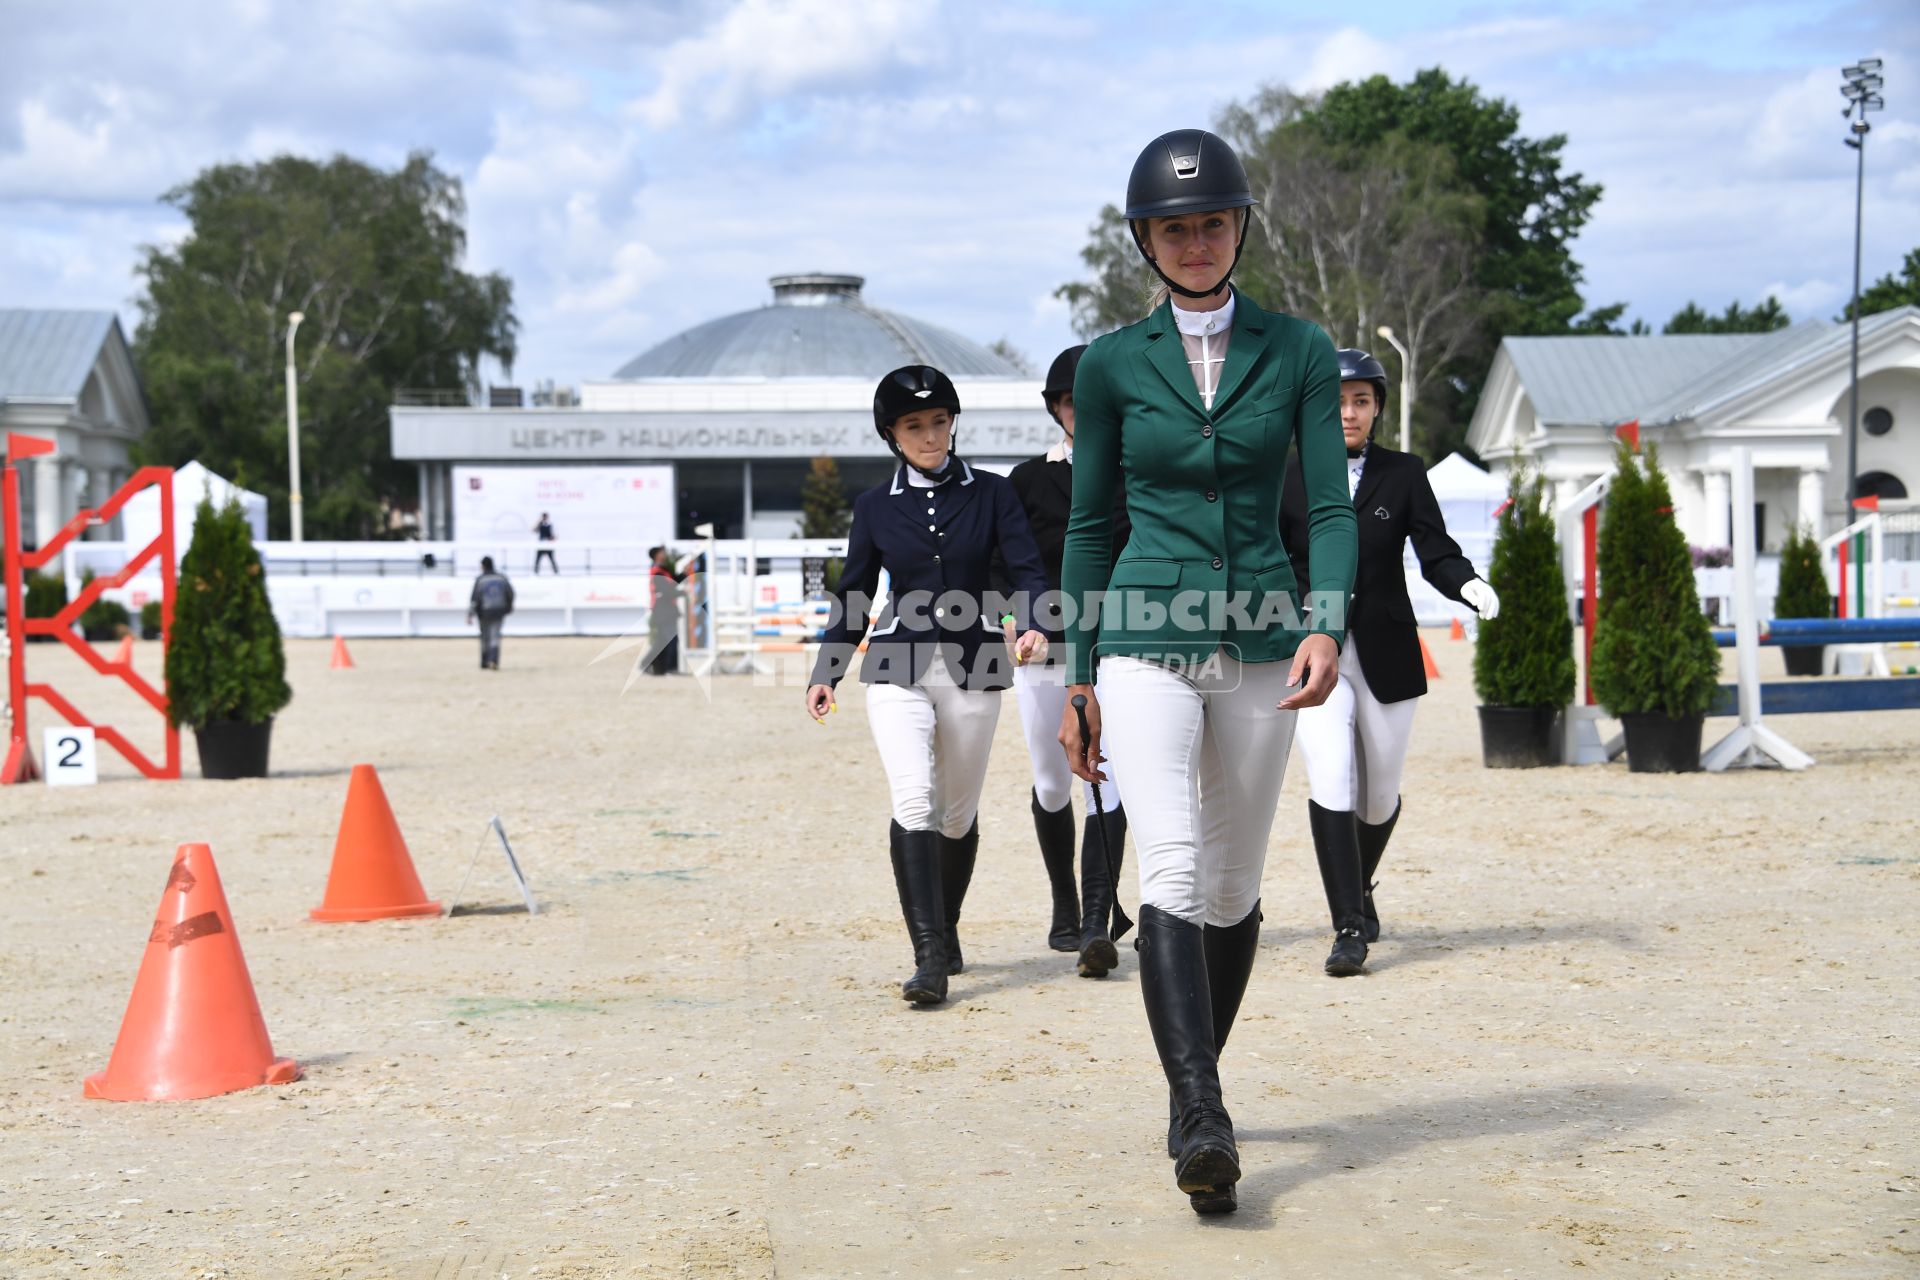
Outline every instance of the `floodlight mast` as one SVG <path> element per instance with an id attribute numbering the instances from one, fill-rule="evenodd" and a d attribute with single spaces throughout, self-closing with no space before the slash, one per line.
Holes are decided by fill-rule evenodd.
<path id="1" fill-rule="evenodd" d="M 1855 65 L 1843 68 L 1840 90 L 1848 102 L 1842 117 L 1850 120 L 1850 136 L 1843 141 L 1856 152 L 1856 214 L 1852 302 L 1848 437 L 1847 448 L 1846 518 L 1850 520 L 1858 494 L 1859 342 L 1864 180 L 1864 144 L 1871 127 L 1866 114 L 1884 109 L 1884 100 L 1878 92 L 1885 84 L 1880 72 L 1884 61 L 1878 58 L 1863 58 Z"/>

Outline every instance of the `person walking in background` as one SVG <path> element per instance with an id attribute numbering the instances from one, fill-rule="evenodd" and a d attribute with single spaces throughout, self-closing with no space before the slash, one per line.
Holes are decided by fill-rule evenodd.
<path id="1" fill-rule="evenodd" d="M 547 512 L 542 512 L 539 521 L 534 528 L 540 544 L 552 544 L 555 539 L 554 529 Z M 543 558 L 557 576 L 558 570 L 551 545 L 545 545 L 537 551 L 534 560 L 533 571 L 537 576 Z"/>
<path id="2" fill-rule="evenodd" d="M 1032 766 L 1031 811 L 1053 902 L 1048 944 L 1056 951 L 1078 952 L 1078 973 L 1084 977 L 1105 977 L 1119 962 L 1109 930 L 1127 827 L 1117 782 L 1086 783 L 1085 817 L 1080 839 L 1080 882 L 1076 890 L 1074 867 L 1075 826 L 1071 804 L 1073 777 L 1057 739 L 1067 701 L 1065 664 L 1051 650 L 1046 661 L 1017 667 L 1014 686 Z M 1025 509 L 1053 591 L 1059 591 L 1065 535 L 1071 511 L 1075 414 L 1071 390 L 1085 344 L 1064 349 L 1051 364 L 1043 388 L 1043 402 L 1065 437 L 1042 455 L 1018 464 L 1008 478 Z M 1122 494 L 1115 501 L 1113 547 L 1116 558 L 1125 547 L 1129 531 Z M 1049 630 L 1049 641 L 1058 641 L 1059 633 Z M 996 568 L 1004 576 L 1004 563 L 996 559 Z M 1093 802 L 1098 787 L 1100 806 Z"/>
<path id="3" fill-rule="evenodd" d="M 1322 705 L 1300 711 L 1296 733 L 1309 778 L 1309 824 L 1336 937 L 1324 971 L 1335 977 L 1359 975 L 1380 928 L 1371 885 L 1400 812 L 1400 787 L 1417 701 L 1428 690 L 1402 556 L 1410 540 L 1424 576 L 1437 590 L 1490 620 L 1500 608 L 1497 596 L 1448 534 L 1422 459 L 1369 440 L 1386 403 L 1388 383 L 1383 365 L 1366 351 L 1339 350 L 1342 422 L 1349 486 L 1359 528 L 1359 557 L 1336 688 Z M 1298 580 L 1307 582 L 1311 564 L 1307 497 L 1297 466 L 1290 465 L 1281 488 L 1281 532 Z"/>
<path id="4" fill-rule="evenodd" d="M 508 577 L 496 571 L 492 557 L 482 557 L 481 572 L 475 579 L 471 592 L 467 620 L 470 625 L 478 618 L 480 630 L 481 668 L 498 670 L 503 622 L 514 608 L 514 592 Z"/>
<path id="5" fill-rule="evenodd" d="M 681 585 L 686 575 L 675 570 L 670 549 L 662 544 L 648 550 L 652 563 L 649 573 L 650 599 L 648 660 L 645 669 L 648 675 L 661 676 L 678 672 L 678 647 L 680 616 Z"/>
<path id="6" fill-rule="evenodd" d="M 1104 746 L 1116 764 L 1138 853 L 1141 903 L 1136 948 L 1145 1012 L 1170 1093 L 1169 1149 L 1177 1185 L 1201 1215 L 1233 1211 L 1241 1172 L 1233 1124 L 1224 1104 L 1218 1063 L 1257 955 L 1262 870 L 1298 709 L 1320 703 L 1334 686 L 1356 554 L 1355 517 L 1346 487 L 1339 418 L 1339 368 L 1331 341 L 1314 323 L 1263 308 L 1228 284 L 1256 202 L 1240 159 L 1221 137 L 1193 128 L 1161 135 L 1138 156 L 1128 182 L 1125 215 L 1139 251 L 1168 288 L 1145 319 L 1097 339 L 1082 356 L 1073 389 L 1077 420 L 1072 510 L 1063 557 L 1064 601 L 1071 610 L 1068 697 L 1085 697 L 1086 734 L 1069 704 L 1059 735 L 1077 777 L 1099 782 Z M 1280 479 L 1289 447 L 1301 453 L 1313 571 L 1310 621 L 1297 617 L 1301 591 L 1279 535 Z M 1124 491 L 1132 535 L 1116 562 L 1111 537 L 1116 494 Z"/>

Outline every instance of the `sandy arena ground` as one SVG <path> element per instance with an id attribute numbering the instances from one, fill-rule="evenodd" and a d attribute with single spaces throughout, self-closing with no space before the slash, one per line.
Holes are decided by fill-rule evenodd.
<path id="1" fill-rule="evenodd" d="M 0 1205 L 0 1277 L 569 1277 L 1910 1276 L 1920 1274 L 1920 1137 L 1916 1137 L 1920 876 L 1920 712 L 1776 721 L 1820 762 L 1809 772 L 1642 777 L 1615 767 L 1491 772 L 1480 767 L 1467 645 L 1428 633 L 1444 673 L 1418 718 L 1405 810 L 1378 893 L 1387 933 L 1363 979 L 1321 977 L 1329 932 L 1306 832 L 1302 770 L 1291 770 L 1268 865 L 1262 954 L 1223 1068 L 1246 1168 L 1237 1216 L 1196 1220 L 1162 1152 L 1165 1094 L 1141 1009 L 1132 949 L 1109 981 L 1085 981 L 1044 944 L 1046 909 L 1014 702 L 1003 707 L 963 935 L 971 965 L 944 1008 L 916 1012 L 895 996 L 910 959 L 885 856 L 885 788 L 853 683 L 828 729 L 804 719 L 798 688 L 648 679 L 621 696 L 625 666 L 588 639 L 507 640 L 504 672 L 481 673 L 471 642 L 357 641 L 357 670 L 329 671 L 324 642 L 289 644 L 295 700 L 277 725 L 271 781 L 227 783 L 192 781 L 140 782 L 110 752 L 97 790 L 0 790 Z M 81 1077 L 105 1067 L 176 843 L 211 841 L 276 1049 L 304 1064 L 300 1082 L 185 1104 L 83 1101 Z M 501 814 L 544 910 L 351 925 L 315 925 L 350 764 L 376 763 L 430 893 L 453 896 L 489 815 Z M 91 708 L 125 708 L 66 655 L 37 646 L 34 673 L 84 690 Z M 516 900 L 497 852 L 486 855 L 465 900 L 504 905 Z"/>

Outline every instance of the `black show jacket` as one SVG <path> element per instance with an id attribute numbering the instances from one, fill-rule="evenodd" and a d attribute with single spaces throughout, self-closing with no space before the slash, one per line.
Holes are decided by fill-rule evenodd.
<path id="1" fill-rule="evenodd" d="M 1357 639 L 1360 666 L 1372 695 L 1383 704 L 1425 695 L 1427 687 L 1414 612 L 1406 586 L 1402 547 L 1411 540 L 1425 579 L 1444 595 L 1462 603 L 1461 588 L 1480 575 L 1447 532 L 1421 458 L 1370 442 L 1354 502 L 1360 540 L 1357 569 L 1348 615 L 1348 632 Z M 1307 503 L 1296 457 L 1290 457 L 1283 483 L 1280 510 L 1281 533 L 1298 581 L 1307 582 Z"/>
<path id="2" fill-rule="evenodd" d="M 854 501 L 848 548 L 830 621 L 813 668 L 811 684 L 837 684 L 845 675 L 864 636 L 869 644 L 858 675 L 863 684 L 915 685 L 924 677 L 936 649 L 944 648 L 949 669 L 968 690 L 1000 690 L 1012 685 L 1013 663 L 1005 644 L 1000 613 L 987 598 L 994 588 L 990 565 L 998 552 L 1013 587 L 1017 634 L 1033 628 L 1033 609 L 1049 588 L 1022 504 L 1005 478 L 954 459 L 955 477 L 932 489 L 910 486 L 905 465 L 897 467 L 892 480 L 860 494 Z M 869 636 L 865 602 L 874 598 L 882 568 L 888 574 L 891 593 Z M 919 607 L 902 611 L 902 598 L 910 598 Z"/>
<path id="3" fill-rule="evenodd" d="M 1055 451 L 1025 460 L 1013 468 L 1008 478 L 1026 513 L 1052 590 L 1061 589 L 1065 537 L 1072 506 L 1072 463 L 1064 455 L 1064 449 L 1057 445 Z M 1117 561 L 1127 545 L 1131 526 L 1126 514 L 1124 491 L 1115 491 L 1112 548 Z M 1062 631 L 1052 623 L 1059 621 L 1057 611 L 1049 611 L 1036 622 L 1044 629 L 1051 644 L 1047 664 L 1063 662 Z M 1011 591 L 1003 562 L 996 558 L 994 574 L 996 589 Z"/>

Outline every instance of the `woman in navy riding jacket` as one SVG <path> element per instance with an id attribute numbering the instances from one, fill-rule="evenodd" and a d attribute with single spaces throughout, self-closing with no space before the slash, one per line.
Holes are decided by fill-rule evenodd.
<path id="1" fill-rule="evenodd" d="M 929 366 L 906 366 L 881 379 L 874 401 L 875 428 L 899 461 L 891 480 L 857 496 L 837 598 L 806 694 L 807 711 L 819 723 L 834 707 L 834 688 L 849 670 L 863 636 L 869 641 L 858 676 L 867 689 L 868 718 L 891 792 L 890 849 L 898 896 L 914 951 L 916 969 L 902 986 L 902 997 L 916 1004 L 937 1004 L 946 998 L 949 976 L 964 969 L 956 928 L 979 846 L 977 810 L 1000 703 L 1017 664 L 1045 659 L 1046 638 L 1032 620 L 1049 586 L 1025 513 L 1006 478 L 968 465 L 951 447 L 960 401 L 951 380 Z M 869 609 L 883 569 L 889 577 L 889 598 L 868 634 Z M 1014 589 L 1009 597 L 991 589 L 990 567 L 997 552 Z M 1011 618 L 1016 638 L 1010 644 L 1003 629 Z"/>

